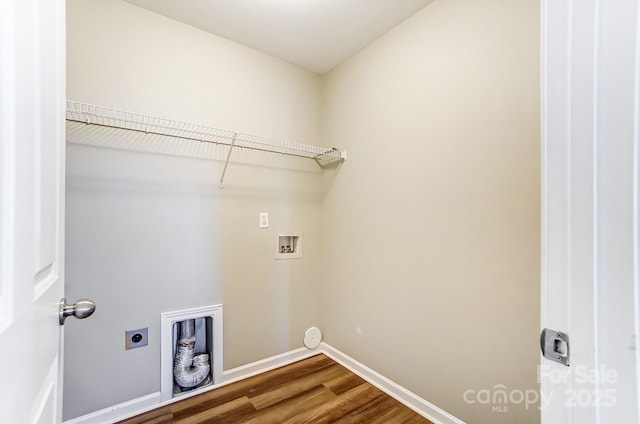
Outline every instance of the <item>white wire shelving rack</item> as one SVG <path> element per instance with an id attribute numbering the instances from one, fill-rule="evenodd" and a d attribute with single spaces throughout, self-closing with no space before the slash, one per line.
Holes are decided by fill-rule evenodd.
<path id="1" fill-rule="evenodd" d="M 219 184 L 220 188 L 224 186 L 224 178 L 233 149 L 237 147 L 312 159 L 322 168 L 346 160 L 347 154 L 345 150 L 317 146 L 270 138 L 233 131 L 140 114 L 71 100 L 66 100 L 66 120 L 104 127 L 121 129 L 187 140 L 191 140 L 229 146 Z"/>

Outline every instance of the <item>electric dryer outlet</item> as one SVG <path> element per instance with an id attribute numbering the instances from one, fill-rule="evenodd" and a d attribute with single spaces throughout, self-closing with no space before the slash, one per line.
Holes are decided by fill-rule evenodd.
<path id="1" fill-rule="evenodd" d="M 144 328 L 142 329 L 126 331 L 125 334 L 125 350 L 142 347 L 148 345 L 148 328 Z"/>

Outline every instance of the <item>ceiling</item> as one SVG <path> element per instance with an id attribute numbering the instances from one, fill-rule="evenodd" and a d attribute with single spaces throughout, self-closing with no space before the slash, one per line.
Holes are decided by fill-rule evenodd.
<path id="1" fill-rule="evenodd" d="M 124 0 L 130 3 L 282 59 L 320 74 L 326 73 L 425 6 L 434 0 L 215 0 Z"/>

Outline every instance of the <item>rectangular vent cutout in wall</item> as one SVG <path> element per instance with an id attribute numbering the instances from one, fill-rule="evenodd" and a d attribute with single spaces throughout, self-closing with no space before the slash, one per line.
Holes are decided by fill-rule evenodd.
<path id="1" fill-rule="evenodd" d="M 214 384 L 222 383 L 222 304 L 205 307 L 162 313 L 161 318 L 161 400 L 165 401 L 187 393 L 194 393 Z"/>

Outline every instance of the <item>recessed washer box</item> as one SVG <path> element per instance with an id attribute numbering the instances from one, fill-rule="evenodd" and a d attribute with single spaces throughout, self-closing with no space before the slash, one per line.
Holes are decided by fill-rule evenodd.
<path id="1" fill-rule="evenodd" d="M 277 235 L 277 241 L 275 259 L 294 259 L 302 257 L 302 237 L 301 233 L 295 232 L 290 232 Z"/>

